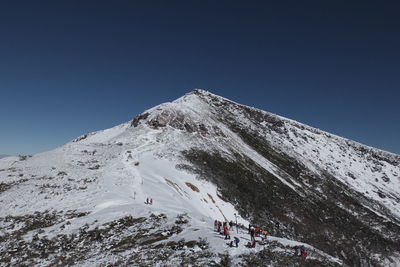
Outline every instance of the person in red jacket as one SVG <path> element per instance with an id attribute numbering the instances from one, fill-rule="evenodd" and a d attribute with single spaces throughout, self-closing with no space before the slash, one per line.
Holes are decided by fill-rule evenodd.
<path id="1" fill-rule="evenodd" d="M 307 257 L 307 253 L 305 248 L 302 244 L 302 246 L 300 246 L 300 257 L 303 257 L 305 260 Z"/>
<path id="2" fill-rule="evenodd" d="M 255 226 L 255 236 L 258 237 L 259 237 L 261 232 L 261 228 L 257 226 L 256 228 Z"/>
<path id="3" fill-rule="evenodd" d="M 223 231 L 224 231 L 225 239 L 225 240 L 230 239 L 229 228 L 226 222 L 224 222 Z"/>
<path id="4" fill-rule="evenodd" d="M 246 246 L 246 247 L 251 248 L 255 248 L 256 244 L 255 240 L 251 242 L 248 242 Z"/>

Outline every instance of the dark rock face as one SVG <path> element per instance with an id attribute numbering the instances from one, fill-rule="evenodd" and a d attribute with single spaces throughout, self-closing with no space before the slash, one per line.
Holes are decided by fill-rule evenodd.
<path id="1" fill-rule="evenodd" d="M 219 188 L 221 197 L 234 204 L 244 218 L 250 218 L 253 223 L 265 227 L 276 235 L 305 242 L 341 259 L 350 266 L 385 266 L 380 259 L 372 256 L 377 253 L 387 260 L 400 249 L 400 220 L 391 213 L 386 207 L 349 187 L 328 171 L 322 170 L 318 173 L 310 169 L 296 158 L 272 146 L 260 132 L 283 136 L 290 140 L 289 130 L 285 126 L 285 121 L 275 116 L 196 91 L 195 93 L 216 109 L 217 119 L 225 125 L 255 151 L 277 167 L 288 184 L 283 183 L 279 178 L 259 165 L 240 151 L 233 148 L 229 157 L 219 151 L 212 152 L 198 148 L 181 152 L 190 164 L 186 169 L 198 174 L 200 178 L 208 180 L 216 184 Z M 367 158 L 372 158 L 378 171 L 382 171 L 382 161 L 398 167 L 400 157 L 395 155 L 361 147 L 348 140 L 347 144 Z M 236 119 L 238 113 L 260 127 L 255 130 Z M 315 129 L 308 129 L 319 135 L 326 134 Z M 381 179 L 386 183 L 390 179 L 384 174 Z M 294 124 L 300 130 L 304 130 L 306 126 Z M 353 179 L 360 179 L 350 172 L 349 177 Z M 314 136 L 303 136 L 305 142 Z M 381 192 L 377 192 L 382 199 L 387 196 Z M 379 211 L 380 215 L 372 211 L 370 206 Z M 394 200 L 399 196 L 392 196 Z"/>
<path id="2" fill-rule="evenodd" d="M 150 114 L 148 113 L 144 113 L 137 116 L 132 120 L 131 125 L 133 127 L 137 127 L 142 119 L 151 129 L 158 129 L 163 128 L 168 126 L 176 129 L 184 131 L 188 133 L 198 133 L 203 136 L 211 135 L 220 136 L 224 136 L 223 132 L 216 126 L 208 127 L 202 123 L 195 122 L 189 118 L 183 113 L 178 110 L 163 110 L 158 114 L 154 118 L 147 120 Z"/>
<path id="3" fill-rule="evenodd" d="M 131 123 L 131 126 L 136 127 L 138 126 L 140 121 L 143 120 L 147 119 L 147 118 L 149 115 L 149 113 L 143 113 L 141 114 L 140 114 L 133 119 Z"/>

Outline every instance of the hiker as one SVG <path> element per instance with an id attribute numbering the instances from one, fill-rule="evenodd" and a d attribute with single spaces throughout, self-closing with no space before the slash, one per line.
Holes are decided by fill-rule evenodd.
<path id="1" fill-rule="evenodd" d="M 252 243 L 250 242 L 247 243 L 246 247 L 251 248 L 255 248 L 256 243 L 254 240 Z"/>
<path id="2" fill-rule="evenodd" d="M 258 237 L 259 237 L 261 232 L 261 228 L 257 226 L 255 228 L 255 236 Z"/>
<path id="3" fill-rule="evenodd" d="M 270 233 L 268 231 L 264 230 L 262 233 L 263 237 L 264 235 L 264 240 L 267 240 L 267 235 Z"/>
<path id="4" fill-rule="evenodd" d="M 294 251 L 294 255 L 292 256 L 299 256 L 300 254 L 299 255 L 300 249 L 300 247 L 296 245 L 296 246 L 293 247 Z"/>
<path id="5" fill-rule="evenodd" d="M 229 222 L 229 229 L 231 229 L 231 231 L 234 224 L 232 220 Z"/>
<path id="6" fill-rule="evenodd" d="M 217 225 L 218 229 L 217 227 L 217 232 L 220 233 L 221 231 L 221 225 L 222 225 L 220 221 L 218 221 Z"/>
<path id="7" fill-rule="evenodd" d="M 153 203 L 153 199 L 151 197 L 150 201 L 150 205 L 154 204 Z"/>
<path id="8" fill-rule="evenodd" d="M 226 222 L 224 222 L 223 231 L 224 231 L 225 239 L 225 240 L 230 239 L 229 230 L 228 226 Z"/>
<path id="9" fill-rule="evenodd" d="M 252 225 L 250 224 L 249 223 L 248 230 L 249 235 L 251 233 L 251 229 Z"/>
<path id="10" fill-rule="evenodd" d="M 239 244 L 240 240 L 238 237 L 234 237 L 235 246 L 238 247 L 238 242 Z"/>
<path id="11" fill-rule="evenodd" d="M 214 223 L 214 231 L 217 231 L 218 227 L 218 220 L 215 220 Z"/>
<path id="12" fill-rule="evenodd" d="M 238 237 L 234 237 L 234 241 L 230 241 L 229 246 L 232 247 L 238 247 L 238 245 L 239 241 L 240 241 Z M 235 246 L 233 245 L 235 242 Z"/>
<path id="13" fill-rule="evenodd" d="M 305 260 L 307 257 L 307 253 L 304 246 L 302 246 L 304 245 L 300 246 L 300 257 L 303 257 Z"/>
<path id="14" fill-rule="evenodd" d="M 251 225 L 250 231 L 251 241 L 254 241 L 255 243 L 255 228 L 252 226 Z"/>
<path id="15" fill-rule="evenodd" d="M 149 198 L 146 198 L 146 200 L 145 204 L 149 204 Z"/>

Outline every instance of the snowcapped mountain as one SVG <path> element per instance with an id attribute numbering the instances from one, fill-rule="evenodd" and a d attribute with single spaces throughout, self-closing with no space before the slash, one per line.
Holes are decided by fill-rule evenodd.
<path id="1" fill-rule="evenodd" d="M 236 265 L 251 266 L 338 266 L 400 266 L 400 156 L 366 146 L 270 113 L 241 105 L 202 90 L 196 90 L 170 103 L 164 103 L 140 114 L 131 121 L 113 128 L 84 135 L 52 151 L 31 156 L 9 157 L 0 160 L 0 264 L 48 265 L 161 266 L 226 266 L 230 260 Z M 241 238 L 239 248 L 230 248 L 219 234 L 213 231 L 214 219 L 225 221 L 237 221 L 245 227 L 231 230 L 232 235 Z M 260 242 L 253 250 L 244 246 L 250 239 L 245 228 L 250 222 L 271 232 L 267 242 Z M 304 261 L 292 256 L 293 245 L 303 245 L 307 248 L 309 257 Z M 147 204 L 147 199 L 153 199 L 153 204 Z"/>

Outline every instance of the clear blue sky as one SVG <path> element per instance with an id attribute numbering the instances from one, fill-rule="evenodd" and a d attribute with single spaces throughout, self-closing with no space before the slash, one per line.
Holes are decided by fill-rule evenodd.
<path id="1" fill-rule="evenodd" d="M 202 88 L 244 104 L 257 107 L 366 144 L 400 154 L 400 3 L 396 1 L 219 1 L 212 0 L 186 1 L 61 1 L 25 1 L 0 1 L 0 154 L 30 154 L 53 149 L 84 133 L 111 127 L 129 120 L 142 111 L 163 102 L 174 100 L 194 88 Z"/>

